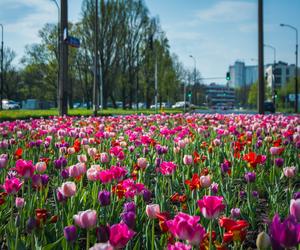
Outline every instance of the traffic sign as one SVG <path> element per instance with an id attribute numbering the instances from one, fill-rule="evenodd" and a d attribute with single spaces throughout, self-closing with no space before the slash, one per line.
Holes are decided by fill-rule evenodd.
<path id="1" fill-rule="evenodd" d="M 68 36 L 67 40 L 67 44 L 72 47 L 77 48 L 81 47 L 80 46 L 80 40 L 78 38 L 70 36 Z"/>

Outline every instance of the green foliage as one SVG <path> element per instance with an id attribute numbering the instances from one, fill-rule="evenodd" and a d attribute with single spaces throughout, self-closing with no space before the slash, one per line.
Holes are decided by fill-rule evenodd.
<path id="1" fill-rule="evenodd" d="M 258 93 L 258 81 L 257 81 L 251 85 L 248 97 L 248 104 L 253 107 L 256 107 L 257 103 Z M 264 81 L 265 97 L 264 99 L 267 100 L 271 100 L 272 96 L 272 92 L 270 87 L 267 85 L 267 81 Z"/>

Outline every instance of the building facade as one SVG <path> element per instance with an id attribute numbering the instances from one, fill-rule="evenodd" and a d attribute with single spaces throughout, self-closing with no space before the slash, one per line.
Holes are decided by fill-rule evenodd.
<path id="1" fill-rule="evenodd" d="M 229 66 L 229 70 L 231 78 L 229 82 L 230 87 L 237 88 L 248 86 L 252 84 L 258 80 L 258 65 L 251 65 L 247 66 L 244 62 L 240 61 L 236 61 L 233 65 Z M 295 76 L 295 70 L 296 68 L 294 64 L 289 65 L 284 62 L 280 61 L 274 64 L 269 64 L 265 65 L 265 70 L 264 70 L 266 74 L 270 74 L 270 72 L 274 72 L 274 85 L 276 89 L 280 88 L 286 84 L 289 80 L 291 78 Z"/>
<path id="2" fill-rule="evenodd" d="M 208 106 L 233 107 L 235 103 L 235 92 L 234 88 L 224 85 L 213 83 L 209 84 L 211 85 L 207 85 L 205 90 L 206 96 L 206 100 L 208 104 Z"/>

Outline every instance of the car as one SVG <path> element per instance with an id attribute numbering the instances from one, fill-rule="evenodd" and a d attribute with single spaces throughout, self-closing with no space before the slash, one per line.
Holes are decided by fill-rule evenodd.
<path id="1" fill-rule="evenodd" d="M 265 102 L 264 103 L 264 111 L 268 112 L 275 113 L 275 107 L 273 102 L 269 101 Z"/>
<path id="2" fill-rule="evenodd" d="M 20 105 L 16 102 L 11 100 L 2 100 L 2 106 L 3 110 L 9 110 L 20 109 Z"/>
<path id="3" fill-rule="evenodd" d="M 157 107 L 159 110 L 160 106 L 162 108 L 166 108 L 167 104 L 164 102 L 160 103 L 162 104 L 158 103 L 157 102 Z M 150 109 L 155 109 L 155 104 L 154 104 L 150 106 Z"/>
<path id="4" fill-rule="evenodd" d="M 176 102 L 173 106 L 172 104 L 172 108 L 184 108 L 184 107 L 188 108 L 192 105 L 190 103 L 186 101 L 187 102 L 181 101 L 180 102 Z"/>

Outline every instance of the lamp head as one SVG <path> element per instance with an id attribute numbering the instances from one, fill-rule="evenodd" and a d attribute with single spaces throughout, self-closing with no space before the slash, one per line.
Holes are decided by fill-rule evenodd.
<path id="1" fill-rule="evenodd" d="M 286 25 L 281 23 L 280 26 L 282 27 Z"/>

